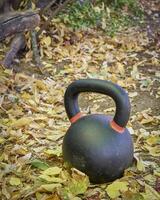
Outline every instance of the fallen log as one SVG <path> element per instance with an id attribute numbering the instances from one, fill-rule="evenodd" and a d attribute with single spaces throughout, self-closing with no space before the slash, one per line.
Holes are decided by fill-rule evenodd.
<path id="1" fill-rule="evenodd" d="M 36 11 L 32 11 L 28 10 L 29 11 L 22 12 L 18 12 L 18 11 L 6 13 L 2 15 L 0 15 L 0 41 L 4 39 L 9 36 L 19 33 L 32 30 L 37 26 L 38 26 L 40 22 L 40 18 L 37 12 Z"/>

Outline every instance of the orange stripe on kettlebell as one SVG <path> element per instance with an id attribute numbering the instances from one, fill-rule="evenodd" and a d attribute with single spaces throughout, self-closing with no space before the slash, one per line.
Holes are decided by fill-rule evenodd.
<path id="1" fill-rule="evenodd" d="M 78 113 L 73 117 L 70 119 L 70 122 L 73 123 L 77 121 L 78 119 L 82 117 L 82 114 L 80 112 Z"/>
<path id="2" fill-rule="evenodd" d="M 112 120 L 110 123 L 111 126 L 116 132 L 121 133 L 123 132 L 125 128 L 124 128 L 120 126 L 114 121 Z"/>

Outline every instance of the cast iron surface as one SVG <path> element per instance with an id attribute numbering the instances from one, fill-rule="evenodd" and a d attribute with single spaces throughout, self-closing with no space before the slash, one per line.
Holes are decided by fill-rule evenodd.
<path id="1" fill-rule="evenodd" d="M 70 163 L 74 167 L 85 173 L 89 176 L 91 182 L 96 183 L 102 183 L 112 181 L 122 176 L 125 169 L 129 167 L 132 163 L 133 157 L 133 145 L 131 136 L 127 129 L 122 133 L 118 133 L 111 128 L 109 123 L 111 118 L 104 115 L 91 115 L 80 118 L 77 122 L 73 123 L 67 132 L 64 138 L 63 147 L 63 152 L 64 160 Z"/>
<path id="2" fill-rule="evenodd" d="M 114 121 L 121 127 L 125 127 L 129 119 L 130 111 L 130 104 L 127 93 L 120 86 L 109 81 L 100 80 L 96 79 L 85 79 L 81 80 L 78 80 L 69 85 L 69 86 L 66 91 L 64 99 L 65 106 L 66 112 L 69 118 L 69 119 L 76 115 L 79 111 L 80 112 L 78 104 L 78 95 L 83 92 L 91 92 L 104 94 L 111 97 L 115 102 L 116 106 L 116 112 L 114 117 Z"/>
<path id="3" fill-rule="evenodd" d="M 129 132 L 125 127 L 128 121 L 130 110 L 130 104 L 126 92 L 120 87 L 112 83 L 107 81 L 89 79 L 87 80 L 80 80 L 73 83 L 69 86 L 65 94 L 65 106 L 67 114 L 69 119 L 75 116 L 79 112 L 78 101 L 78 96 L 80 92 L 97 92 L 108 95 L 113 98 L 116 104 L 116 113 L 114 117 L 114 121 L 120 126 L 124 127 L 123 133 L 118 133 L 111 127 L 110 122 L 112 121 L 112 117 L 103 115 L 97 115 L 95 114 L 82 117 L 72 124 L 68 130 L 64 138 L 62 147 L 64 160 L 69 163 L 74 167 L 85 173 L 89 176 L 91 182 L 96 183 L 103 183 L 115 180 L 123 175 L 125 169 L 129 167 L 132 163 L 133 159 L 133 144 L 132 139 Z"/>

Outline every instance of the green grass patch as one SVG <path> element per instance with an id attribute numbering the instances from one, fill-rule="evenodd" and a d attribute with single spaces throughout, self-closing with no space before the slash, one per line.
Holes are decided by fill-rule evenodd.
<path id="1" fill-rule="evenodd" d="M 71 27 L 76 30 L 77 29 L 97 28 L 101 29 L 111 36 L 115 34 L 118 31 L 129 26 L 132 26 L 139 23 L 143 18 L 143 12 L 140 8 L 137 1 L 135 0 L 102 0 L 96 1 L 93 5 L 89 0 L 85 0 L 82 4 L 78 1 L 77 1 L 68 7 L 65 12 L 61 13 L 59 17 L 65 24 Z"/>

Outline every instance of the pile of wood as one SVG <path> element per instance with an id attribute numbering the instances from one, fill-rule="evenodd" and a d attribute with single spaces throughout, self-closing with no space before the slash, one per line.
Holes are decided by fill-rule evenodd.
<path id="1" fill-rule="evenodd" d="M 27 31 L 31 31 L 32 43 L 33 55 L 37 65 L 40 65 L 40 60 L 37 45 L 37 39 L 38 37 L 47 26 L 55 15 L 65 7 L 72 0 L 57 0 L 36 0 L 34 1 L 39 8 L 39 11 L 29 10 L 21 11 L 17 11 L 17 10 L 22 2 L 21 0 L 0 0 L 0 42 L 6 38 L 6 37 L 11 36 L 13 35 L 14 37 L 10 46 L 10 50 L 9 51 L 6 55 L 4 60 L 1 63 L 4 67 L 9 68 L 11 68 L 13 60 L 17 55 L 19 51 L 25 48 L 26 42 L 24 34 Z M 36 33 L 34 29 L 40 24 L 40 16 L 45 12 L 52 6 L 58 2 L 60 3 L 58 7 L 54 10 L 52 14 L 40 29 L 38 33 Z M 28 6 L 27 4 L 28 9 L 31 5 L 32 1 L 30 0 Z"/>
<path id="2" fill-rule="evenodd" d="M 0 15 L 0 41 L 1 41 L 7 37 L 13 35 L 15 35 L 11 44 L 9 52 L 7 53 L 3 62 L 4 67 L 10 68 L 11 64 L 12 64 L 13 60 L 19 51 L 25 47 L 25 39 L 24 32 L 33 30 L 35 27 L 39 25 L 40 19 L 39 15 L 36 13 L 32 11 L 18 12 L 14 11 L 16 12 L 10 12 L 6 14 L 2 15 Z"/>

